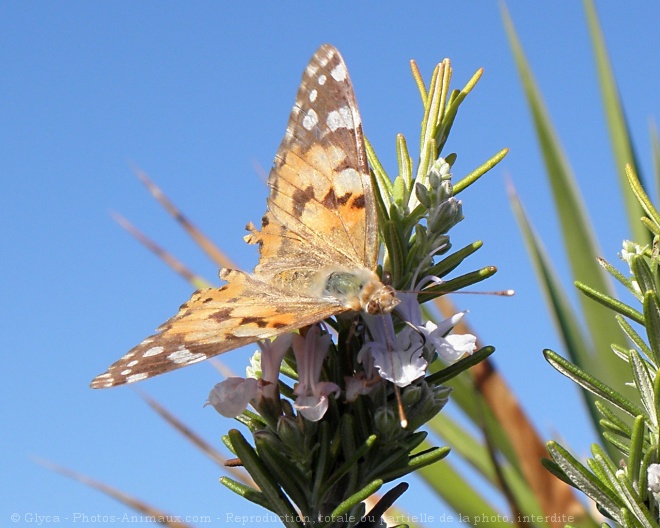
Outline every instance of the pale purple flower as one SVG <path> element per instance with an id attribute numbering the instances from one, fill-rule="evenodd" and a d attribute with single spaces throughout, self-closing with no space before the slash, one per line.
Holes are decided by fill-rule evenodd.
<path id="1" fill-rule="evenodd" d="M 452 363 L 456 361 L 466 354 L 472 354 L 476 348 L 476 337 L 470 334 L 457 334 L 447 335 L 468 311 L 459 312 L 437 324 L 430 321 L 422 323 L 421 309 L 415 293 L 401 293 L 397 295 L 401 301 L 396 310 L 402 318 L 415 327 L 424 337 L 426 343 L 431 345 L 445 362 Z"/>
<path id="2" fill-rule="evenodd" d="M 371 358 L 381 377 L 401 387 L 407 386 L 425 374 L 428 363 L 422 356 L 423 352 L 423 344 L 422 336 L 413 328 L 407 326 L 396 335 L 390 314 L 374 316 L 365 315 L 364 319 L 374 340 L 364 344 L 358 355 L 358 360 L 362 363 L 369 360 L 367 356 Z"/>
<path id="3" fill-rule="evenodd" d="M 345 383 L 345 402 L 354 402 L 359 396 L 368 394 L 378 386 L 379 382 L 382 382 L 381 377 L 374 375 L 371 377 L 364 372 L 359 372 L 351 376 L 344 377 Z M 369 354 L 365 354 L 361 359 L 373 363 L 373 360 Z"/>
<path id="4" fill-rule="evenodd" d="M 226 417 L 236 417 L 246 410 L 247 406 L 251 403 L 255 404 L 258 399 L 266 398 L 275 399 L 278 395 L 278 382 L 280 366 L 284 356 L 291 345 L 292 334 L 284 334 L 271 341 L 258 342 L 261 352 L 261 372 L 255 371 L 253 365 L 249 367 L 250 373 L 261 377 L 257 380 L 253 377 L 244 378 L 236 377 L 229 378 L 215 385 L 209 395 L 206 405 L 211 405 L 222 415 Z"/>
<path id="5" fill-rule="evenodd" d="M 476 336 L 469 334 L 456 334 L 446 335 L 460 320 L 468 312 L 464 311 L 456 314 L 444 320 L 438 325 L 430 321 L 426 322 L 423 326 L 419 327 L 420 331 L 424 334 L 426 341 L 434 347 L 440 357 L 446 362 L 451 364 L 455 362 L 466 354 L 470 355 L 476 350 Z"/>
<path id="6" fill-rule="evenodd" d="M 309 329 L 305 337 L 296 334 L 292 335 L 292 344 L 297 363 L 297 368 L 299 380 L 294 389 L 294 393 L 297 397 L 293 405 L 303 417 L 311 421 L 318 421 L 324 416 L 329 404 L 328 396 L 334 393 L 336 399 L 340 394 L 340 387 L 332 382 L 320 381 L 320 376 L 325 358 L 331 341 L 331 335 L 327 334 L 320 335 L 320 329 L 318 325 Z"/>
<path id="7" fill-rule="evenodd" d="M 280 369 L 283 358 L 291 346 L 294 334 L 288 333 L 279 336 L 275 339 L 271 341 L 263 341 L 258 343 L 261 350 L 261 386 L 260 397 L 264 398 L 273 399 L 277 397 L 278 391 L 278 385 Z"/>
<path id="8" fill-rule="evenodd" d="M 238 416 L 246 409 L 250 401 L 257 397 L 258 391 L 258 381 L 253 378 L 230 377 L 215 385 L 209 395 L 208 400 L 205 405 L 210 405 L 214 407 L 218 413 L 226 417 L 231 418 Z"/>

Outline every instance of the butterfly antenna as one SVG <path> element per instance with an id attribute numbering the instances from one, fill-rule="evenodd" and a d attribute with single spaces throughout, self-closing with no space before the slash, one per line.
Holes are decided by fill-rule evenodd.
<path id="1" fill-rule="evenodd" d="M 484 291 L 446 291 L 447 294 L 462 294 L 485 295 L 490 295 L 507 297 L 511 297 L 515 295 L 515 290 L 511 289 L 506 290 Z M 418 290 L 397 290 L 401 293 L 411 293 L 416 294 L 429 293 L 429 291 L 422 289 L 421 290 L 417 289 Z"/>
<path id="2" fill-rule="evenodd" d="M 507 290 L 485 291 L 462 291 L 452 292 L 452 294 L 465 294 L 486 295 L 490 295 L 510 297 L 515 295 L 515 292 L 512 288 Z"/>

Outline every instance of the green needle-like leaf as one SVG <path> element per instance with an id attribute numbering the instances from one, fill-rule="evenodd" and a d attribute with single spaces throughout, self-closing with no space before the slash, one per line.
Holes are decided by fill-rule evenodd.
<path id="1" fill-rule="evenodd" d="M 655 408 L 653 384 L 652 380 L 649 374 L 646 362 L 642 359 L 637 351 L 631 349 L 629 359 L 636 388 L 639 392 L 639 397 L 644 407 L 647 411 L 645 415 L 649 418 L 651 424 L 656 428 L 658 424 Z"/>
<path id="2" fill-rule="evenodd" d="M 228 477 L 223 476 L 219 480 L 223 485 L 240 496 L 268 510 L 272 511 L 270 504 L 264 494 L 259 491 L 236 481 Z"/>
<path id="3" fill-rule="evenodd" d="M 355 528 L 376 528 L 381 525 L 381 518 L 385 513 L 387 509 L 391 507 L 398 498 L 408 489 L 409 485 L 406 482 L 402 482 L 386 492 L 376 505 L 371 509 L 366 518 L 356 525 Z"/>
<path id="4" fill-rule="evenodd" d="M 422 303 L 442 295 L 460 290 L 489 278 L 497 272 L 497 268 L 493 266 L 489 266 L 479 270 L 465 274 L 461 276 L 446 281 L 441 284 L 424 289 L 418 296 L 418 300 Z"/>
<path id="5" fill-rule="evenodd" d="M 626 502 L 628 508 L 638 521 L 638 526 L 645 528 L 658 528 L 658 524 L 653 518 L 645 505 L 632 485 L 628 478 L 623 471 L 616 473 L 618 484 L 617 490 L 619 494 Z"/>
<path id="6" fill-rule="evenodd" d="M 304 488 L 305 478 L 301 473 L 297 467 L 293 466 L 284 454 L 273 448 L 262 438 L 256 437 L 255 442 L 260 458 L 265 464 L 273 475 L 277 480 L 278 484 L 293 501 L 299 509 L 305 512 L 309 512 L 309 501 Z"/>
<path id="7" fill-rule="evenodd" d="M 648 291 L 644 297 L 644 316 L 646 323 L 647 338 L 651 349 L 652 354 L 650 357 L 654 362 L 655 365 L 660 365 L 660 306 L 658 301 L 658 297 L 655 291 Z"/>
<path id="8" fill-rule="evenodd" d="M 621 284 L 627 288 L 633 295 L 641 301 L 641 297 L 635 289 L 633 285 L 633 279 L 625 276 L 604 259 L 600 257 L 598 259 L 599 264 L 616 280 Z"/>
<path id="9" fill-rule="evenodd" d="M 639 473 L 642 462 L 644 441 L 646 432 L 645 421 L 644 416 L 637 416 L 634 422 L 627 467 L 630 474 L 630 480 L 637 483 L 639 480 Z"/>
<path id="10" fill-rule="evenodd" d="M 644 412 L 633 403 L 626 399 L 616 391 L 564 359 L 553 351 L 545 349 L 543 352 L 546 359 L 554 368 L 590 392 L 603 399 L 634 417 Z"/>
<path id="11" fill-rule="evenodd" d="M 338 505 L 329 516 L 328 522 L 323 524 L 322 527 L 327 527 L 333 524 L 339 518 L 349 513 L 353 507 L 365 500 L 378 491 L 383 486 L 383 481 L 379 479 L 376 479 L 364 487 L 359 491 Z"/>
<path id="12" fill-rule="evenodd" d="M 260 489 L 268 504 L 268 509 L 281 516 L 282 522 L 289 528 L 303 528 L 302 524 L 296 522 L 297 512 L 273 477 L 268 468 L 261 460 L 253 448 L 249 444 L 238 430 L 232 429 L 228 434 L 237 455 L 240 458 L 243 465 Z"/>
<path id="13" fill-rule="evenodd" d="M 631 269 L 640 289 L 643 293 L 656 291 L 656 286 L 654 277 L 650 267 L 644 255 L 636 255 L 631 258 Z"/>
<path id="14" fill-rule="evenodd" d="M 509 150 L 508 148 L 504 148 L 497 153 L 483 164 L 472 171 L 454 185 L 453 188 L 454 195 L 457 195 L 478 180 L 483 175 L 494 167 L 508 154 Z"/>
<path id="15" fill-rule="evenodd" d="M 483 241 L 476 241 L 449 255 L 427 270 L 427 274 L 431 276 L 443 277 L 452 271 L 457 267 L 468 257 L 474 253 L 483 246 Z"/>
<path id="16" fill-rule="evenodd" d="M 392 182 L 382 165 L 368 139 L 365 136 L 364 141 L 368 160 L 374 174 L 377 186 L 380 192 L 378 194 L 382 197 L 391 196 L 392 192 Z"/>
<path id="17" fill-rule="evenodd" d="M 632 326 L 623 316 L 617 315 L 616 319 L 621 328 L 623 329 L 626 334 L 638 349 L 649 358 L 654 358 L 654 355 L 650 348 L 642 338 Z M 656 362 L 656 367 L 658 364 Z"/>
<path id="18" fill-rule="evenodd" d="M 548 451 L 555 462 L 574 484 L 588 496 L 603 507 L 617 520 L 619 520 L 619 509 L 622 505 L 620 500 L 608 486 L 604 485 L 601 481 L 566 450 L 555 442 L 547 442 Z"/>
<path id="19" fill-rule="evenodd" d="M 397 145 L 397 157 L 399 169 L 399 174 L 406 186 L 406 188 L 410 193 L 413 183 L 412 171 L 413 169 L 412 164 L 412 160 L 409 154 L 405 138 L 402 134 L 398 134 L 396 139 Z M 404 201 L 407 202 L 408 196 L 404 197 Z"/>
<path id="20" fill-rule="evenodd" d="M 427 173 L 432 159 L 435 159 L 436 153 L 435 149 L 436 145 L 434 137 L 436 132 L 436 125 L 443 109 L 444 100 L 443 97 L 443 76 L 445 73 L 445 65 L 444 63 L 437 66 L 434 71 L 430 85 L 428 97 L 428 102 L 425 106 L 425 113 L 422 122 L 422 129 L 420 141 L 421 148 L 420 159 L 416 177 L 416 181 L 422 182 Z"/>
<path id="21" fill-rule="evenodd" d="M 596 401 L 595 406 L 598 410 L 605 418 L 605 420 L 601 420 L 601 423 L 606 422 L 606 427 L 614 433 L 629 439 L 633 433 L 632 428 L 615 413 L 601 401 Z"/>
<path id="22" fill-rule="evenodd" d="M 495 351 L 495 348 L 491 346 L 486 346 L 476 352 L 445 368 L 433 374 L 429 375 L 426 379 L 427 383 L 435 385 L 442 385 L 462 372 L 468 369 L 474 365 L 482 361 L 489 356 Z"/>
<path id="23" fill-rule="evenodd" d="M 447 139 L 459 108 L 461 104 L 480 79 L 483 74 L 483 68 L 479 68 L 461 91 L 454 90 L 451 96 L 445 112 L 441 117 L 437 124 L 437 129 L 435 137 L 437 145 L 437 150 L 436 155 L 440 155 Z M 447 91 L 449 85 L 450 75 L 445 72 L 443 93 Z M 448 67 L 448 61 L 443 61 Z"/>
<path id="24" fill-rule="evenodd" d="M 625 316 L 640 324 L 644 324 L 644 318 L 643 314 L 612 296 L 604 294 L 589 286 L 583 283 L 575 281 L 575 286 L 592 299 L 616 312 Z"/>
<path id="25" fill-rule="evenodd" d="M 629 184 L 634 194 L 641 206 L 648 216 L 654 222 L 656 226 L 660 226 L 660 214 L 655 207 L 643 187 L 641 182 L 632 166 L 628 165 L 625 169 Z"/>

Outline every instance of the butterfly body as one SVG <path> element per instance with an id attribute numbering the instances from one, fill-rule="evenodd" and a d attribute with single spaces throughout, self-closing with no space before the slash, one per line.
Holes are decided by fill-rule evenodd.
<path id="1" fill-rule="evenodd" d="M 378 228 L 374 193 L 366 157 L 361 121 L 347 69 L 339 51 L 325 44 L 315 53 L 304 73 L 283 141 L 278 151 L 268 181 L 270 192 L 260 231 L 248 223 L 246 242 L 259 245 L 260 259 L 252 274 L 227 268 L 220 271 L 220 278 L 228 282 L 224 286 L 197 291 L 156 333 L 143 341 L 92 381 L 92 388 L 105 388 L 141 380 L 182 367 L 259 340 L 271 338 L 346 312 L 387 313 L 399 303 L 393 288 L 382 283 L 376 273 L 378 250 Z"/>

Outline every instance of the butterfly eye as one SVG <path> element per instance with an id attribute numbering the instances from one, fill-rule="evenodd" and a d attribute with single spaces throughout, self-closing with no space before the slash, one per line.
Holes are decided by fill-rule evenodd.
<path id="1" fill-rule="evenodd" d="M 391 272 L 387 271 L 383 271 L 382 276 L 382 282 L 384 285 L 391 286 L 392 282 L 392 276 Z"/>

